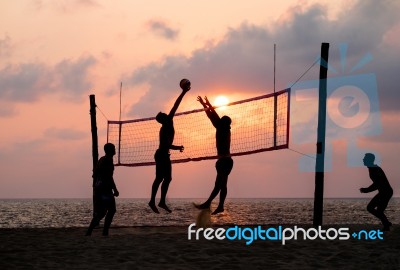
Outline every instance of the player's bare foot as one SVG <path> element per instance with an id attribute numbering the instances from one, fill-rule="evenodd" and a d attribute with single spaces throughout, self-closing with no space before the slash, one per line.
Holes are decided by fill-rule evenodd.
<path id="1" fill-rule="evenodd" d="M 205 203 L 201 204 L 199 204 L 193 203 L 194 207 L 196 207 L 196 208 L 201 210 L 205 209 L 209 209 L 210 207 L 211 206 Z"/>
<path id="2" fill-rule="evenodd" d="M 159 214 L 159 212 L 155 204 L 150 202 L 148 204 L 150 208 L 151 208 L 153 212 Z"/>
<path id="3" fill-rule="evenodd" d="M 159 203 L 158 206 L 162 208 L 168 212 L 169 213 L 173 212 L 168 208 L 169 207 L 165 204 Z"/>
<path id="4" fill-rule="evenodd" d="M 384 231 L 390 231 L 390 226 L 392 226 L 392 224 L 393 223 L 389 222 L 388 223 L 384 225 L 383 230 Z"/>
<path id="5" fill-rule="evenodd" d="M 224 212 L 224 208 L 221 207 L 217 207 L 212 213 L 212 215 L 216 215 L 216 214 Z"/>

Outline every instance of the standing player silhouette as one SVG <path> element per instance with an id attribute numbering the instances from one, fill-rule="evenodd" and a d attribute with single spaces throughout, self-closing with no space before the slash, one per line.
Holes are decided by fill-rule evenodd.
<path id="1" fill-rule="evenodd" d="M 115 197 L 119 197 L 119 192 L 117 189 L 113 176 L 114 171 L 113 156 L 116 154 L 115 145 L 111 143 L 106 143 L 104 146 L 105 156 L 101 157 L 97 163 L 96 167 L 94 171 L 93 180 L 94 178 L 93 188 L 94 194 L 93 198 L 94 204 L 94 215 L 92 219 L 86 234 L 88 236 L 90 236 L 95 227 L 98 225 L 101 219 L 105 218 L 103 233 L 104 236 L 108 236 L 109 230 L 114 216 L 116 212 L 116 206 Z"/>
<path id="2" fill-rule="evenodd" d="M 153 183 L 152 188 L 151 198 L 148 204 L 153 211 L 158 214 L 159 212 L 155 203 L 155 198 L 160 184 L 162 183 L 161 190 L 161 198 L 158 206 L 170 213 L 172 212 L 165 203 L 166 196 L 172 177 L 172 169 L 169 150 L 178 150 L 182 153 L 185 147 L 173 145 L 173 143 L 175 132 L 173 122 L 173 118 L 184 96 L 191 88 L 190 81 L 186 79 L 182 79 L 180 82 L 180 86 L 183 90 L 175 102 L 173 107 L 168 115 L 161 112 L 157 114 L 156 119 L 162 126 L 159 132 L 159 147 L 156 151 L 154 156 L 156 164 L 156 177 Z"/>
<path id="3" fill-rule="evenodd" d="M 366 153 L 363 162 L 366 167 L 368 167 L 370 179 L 374 182 L 369 187 L 365 188 L 360 188 L 360 193 L 368 193 L 373 191 L 378 190 L 378 194 L 376 194 L 367 206 L 367 210 L 373 215 L 380 219 L 384 227 L 383 230 L 387 231 L 390 230 L 390 227 L 392 224 L 387 218 L 384 212 L 393 194 L 393 190 L 384 172 L 378 165 L 374 164 L 375 159 L 375 155 L 371 153 Z"/>
<path id="4" fill-rule="evenodd" d="M 200 95 L 197 99 L 203 106 L 208 117 L 211 121 L 213 125 L 216 129 L 216 146 L 218 155 L 218 159 L 215 166 L 217 171 L 217 175 L 214 188 L 211 193 L 207 201 L 199 205 L 194 205 L 199 209 L 206 209 L 210 208 L 211 203 L 214 198 L 220 193 L 220 199 L 218 207 L 213 211 L 212 215 L 220 213 L 224 211 L 224 204 L 227 194 L 227 185 L 228 177 L 233 167 L 233 161 L 230 154 L 231 133 L 230 128 L 231 122 L 231 118 L 227 116 L 220 118 L 207 98 L 206 96 L 204 102 Z"/>

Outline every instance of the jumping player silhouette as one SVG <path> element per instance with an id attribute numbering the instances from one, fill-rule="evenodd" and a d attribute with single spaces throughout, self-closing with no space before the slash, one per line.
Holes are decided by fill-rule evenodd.
<path id="1" fill-rule="evenodd" d="M 173 121 L 173 118 L 184 96 L 191 88 L 190 81 L 184 78 L 180 83 L 181 88 L 183 90 L 175 102 L 173 107 L 168 115 L 161 112 L 157 114 L 156 119 L 162 126 L 159 132 L 159 147 L 156 151 L 154 156 L 156 164 L 156 177 L 152 185 L 152 189 L 151 198 L 148 204 L 154 213 L 159 213 L 155 203 L 155 198 L 160 184 L 162 183 L 161 190 L 161 198 L 158 206 L 170 213 L 172 212 L 165 203 L 166 196 L 172 177 L 172 169 L 169 150 L 179 150 L 181 153 L 185 148 L 182 146 L 173 145 L 173 142 L 175 133 Z"/>

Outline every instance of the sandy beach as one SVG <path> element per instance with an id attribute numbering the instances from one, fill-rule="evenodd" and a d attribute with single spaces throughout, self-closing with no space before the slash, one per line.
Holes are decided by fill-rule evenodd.
<path id="1" fill-rule="evenodd" d="M 101 237 L 101 229 L 96 229 L 91 237 L 84 237 L 86 228 L 73 228 L 63 229 L 59 228 L 35 229 L 0 229 L 0 269 L 159 269 L 228 269 L 400 269 L 400 225 L 394 225 L 391 231 L 384 234 L 384 240 L 372 241 L 350 239 L 346 241 L 301 240 L 288 242 L 284 245 L 278 241 L 256 241 L 247 246 L 244 241 L 214 240 L 188 240 L 187 227 L 111 227 L 109 237 Z M 379 229 L 378 225 L 344 225 L 353 229 Z M 335 224 L 334 228 L 341 227 Z"/>

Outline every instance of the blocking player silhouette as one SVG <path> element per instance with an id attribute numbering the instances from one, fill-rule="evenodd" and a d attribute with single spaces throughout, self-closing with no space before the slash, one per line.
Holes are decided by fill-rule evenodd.
<path id="1" fill-rule="evenodd" d="M 199 205 L 194 205 L 199 209 L 205 209 L 210 208 L 211 203 L 214 198 L 220 193 L 220 198 L 218 206 L 213 212 L 212 215 L 220 213 L 224 211 L 224 204 L 227 194 L 227 185 L 228 177 L 233 167 L 233 161 L 230 154 L 231 134 L 231 118 L 227 116 L 219 117 L 219 116 L 207 98 L 206 96 L 204 101 L 200 96 L 197 99 L 201 104 L 203 106 L 208 117 L 216 129 L 216 144 L 218 159 L 215 166 L 217 171 L 217 175 L 214 187 L 207 201 Z"/>

